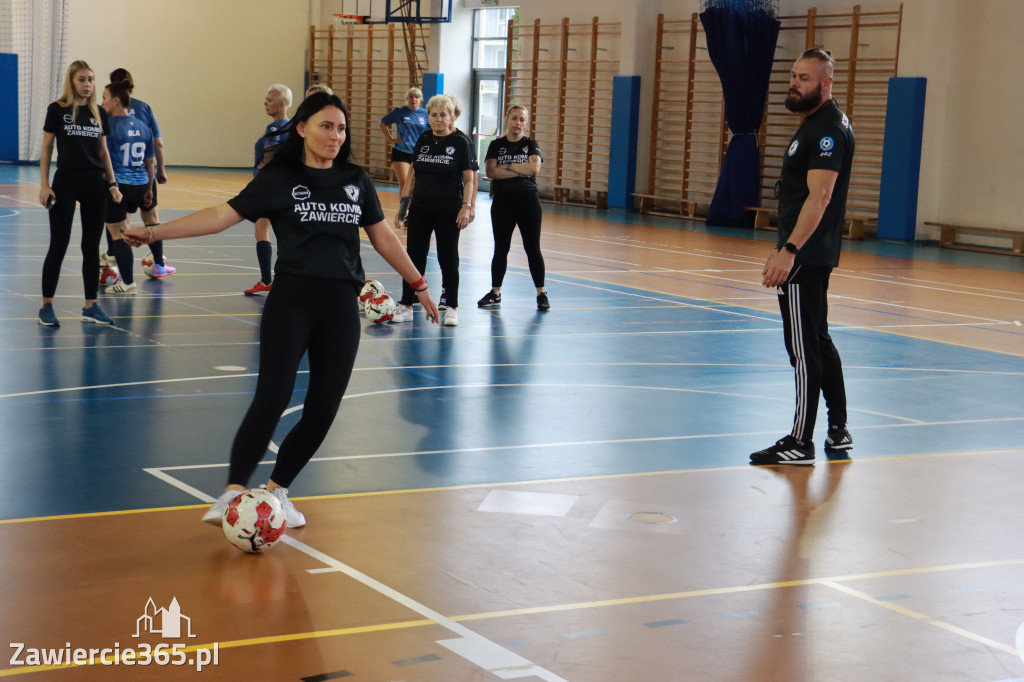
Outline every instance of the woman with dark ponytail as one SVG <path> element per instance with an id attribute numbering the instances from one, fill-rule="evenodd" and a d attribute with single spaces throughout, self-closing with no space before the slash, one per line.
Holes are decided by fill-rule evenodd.
<path id="1" fill-rule="evenodd" d="M 335 94 L 315 93 L 304 100 L 287 127 L 289 134 L 272 159 L 239 195 L 225 203 L 154 228 L 134 227 L 126 230 L 126 238 L 135 244 L 216 233 L 245 220 L 269 218 L 279 243 L 274 285 L 266 299 L 261 322 L 259 375 L 255 395 L 234 439 L 226 488 L 202 519 L 220 526 L 223 509 L 244 489 L 266 451 L 281 416 L 290 402 L 300 361 L 308 353 L 309 379 L 301 418 L 282 442 L 266 489 L 282 500 L 289 528 L 302 527 L 307 521 L 288 499 L 288 487 L 321 445 L 338 411 L 352 371 L 362 328 L 356 301 L 365 278 L 360 258 L 359 226 L 363 228 L 376 251 L 409 283 L 433 323 L 439 313 L 425 280 L 384 218 L 374 186 L 363 169 L 349 162 L 351 146 L 347 128 L 349 119 L 344 104 Z"/>

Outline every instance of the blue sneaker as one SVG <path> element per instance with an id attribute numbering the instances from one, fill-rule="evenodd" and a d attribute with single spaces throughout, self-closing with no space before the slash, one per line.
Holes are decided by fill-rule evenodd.
<path id="1" fill-rule="evenodd" d="M 59 327 L 60 323 L 53 309 L 52 303 L 45 303 L 40 310 L 38 316 L 38 323 L 43 326 L 50 326 Z"/>
<path id="2" fill-rule="evenodd" d="M 108 316 L 105 313 L 97 302 L 92 305 L 91 307 L 82 309 L 82 321 L 91 322 L 106 325 L 112 325 L 113 323 L 112 319 Z"/>
<path id="3" fill-rule="evenodd" d="M 165 258 L 164 265 L 158 265 L 154 264 L 152 268 L 152 274 L 149 274 L 150 277 L 157 278 L 168 276 L 176 273 L 176 268 L 168 264 Z"/>

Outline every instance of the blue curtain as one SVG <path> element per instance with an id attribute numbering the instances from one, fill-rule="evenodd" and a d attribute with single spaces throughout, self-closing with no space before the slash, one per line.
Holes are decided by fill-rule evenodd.
<path id="1" fill-rule="evenodd" d="M 764 111 L 780 24 L 773 14 L 762 8 L 749 9 L 740 2 L 731 7 L 708 7 L 699 15 L 705 31 L 709 55 L 722 83 L 727 123 L 732 134 L 714 196 L 706 220 L 707 224 L 752 227 L 754 215 L 742 207 L 760 205 L 760 165 L 757 137 Z"/>

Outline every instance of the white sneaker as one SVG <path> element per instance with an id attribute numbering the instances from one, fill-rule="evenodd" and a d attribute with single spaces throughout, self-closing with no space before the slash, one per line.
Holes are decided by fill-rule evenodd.
<path id="1" fill-rule="evenodd" d="M 220 526 L 222 523 L 222 519 L 224 512 L 231 501 L 241 493 L 241 491 L 233 490 L 229 490 L 224 492 L 218 497 L 209 510 L 203 516 L 201 521 Z"/>
<path id="2" fill-rule="evenodd" d="M 395 323 L 413 321 L 413 311 L 412 307 L 398 304 L 397 309 L 390 321 Z"/>
<path id="3" fill-rule="evenodd" d="M 126 284 L 122 281 L 107 288 L 106 293 L 109 294 L 134 295 L 137 293 L 137 287 L 136 283 Z"/>
<path id="4" fill-rule="evenodd" d="M 270 492 L 280 501 L 284 511 L 288 528 L 299 528 L 306 525 L 306 520 L 303 514 L 296 509 L 294 505 L 288 498 L 288 488 L 279 487 Z"/>
<path id="5" fill-rule="evenodd" d="M 443 318 L 443 326 L 458 326 L 458 320 L 457 309 L 448 307 L 445 311 Z"/>

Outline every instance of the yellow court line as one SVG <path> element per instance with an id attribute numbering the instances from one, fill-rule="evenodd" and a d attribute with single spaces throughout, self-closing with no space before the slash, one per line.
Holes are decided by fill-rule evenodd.
<path id="1" fill-rule="evenodd" d="M 916 620 L 920 621 L 977 642 L 989 647 L 1010 655 L 1016 658 L 1018 653 L 1016 649 L 951 624 L 892 603 L 878 600 L 862 592 L 837 583 L 825 581 L 822 584 L 864 601 L 887 609 Z"/>
<path id="2" fill-rule="evenodd" d="M 290 498 L 297 501 L 313 501 L 370 497 L 503 487 L 537 485 L 675 475 L 681 475 L 728 471 L 746 471 L 774 466 L 744 464 L 731 466 L 598 475 L 517 481 L 509 481 L 407 489 L 303 496 Z M 58 515 L 9 519 L 0 519 L 0 526 L 5 525 L 38 521 L 65 520 L 119 515 L 200 509 L 208 507 L 208 502 L 190 505 Z M 898 460 L 1014 453 L 1024 452 L 1022 448 L 1000 449 L 875 457 L 859 460 L 834 460 L 831 464 L 844 465 L 856 462 L 863 464 Z"/>
<path id="3" fill-rule="evenodd" d="M 1024 558 L 975 563 L 944 565 L 821 578 L 813 578 L 748 585 L 706 589 L 595 601 L 563 604 L 454 616 L 449 617 L 452 621 L 462 622 L 571 611 L 593 608 L 629 605 L 706 596 L 714 596 L 792 587 L 822 585 L 870 603 L 935 626 L 1003 652 L 1016 656 L 1015 649 L 963 629 L 889 602 L 882 601 L 839 583 L 868 579 L 1024 564 Z M 434 621 L 426 619 L 243 639 L 217 643 L 219 649 L 243 647 L 412 628 L 435 625 Z M 82 666 L 49 665 L 20 669 L 0 670 L 0 677 L 76 667 Z M 213 647 L 211 643 L 186 647 L 183 651 L 189 653 L 199 649 Z"/>
<path id="4" fill-rule="evenodd" d="M 185 654 L 192 653 L 200 649 L 212 649 L 216 645 L 219 650 L 239 647 L 307 640 L 319 638 L 378 632 L 431 625 L 436 625 L 433 620 L 420 620 L 364 626 L 254 638 L 240 640 L 192 645 L 176 650 Z M 116 657 L 99 657 L 92 663 L 60 665 L 30 666 L 0 670 L 0 677 L 4 677 L 48 671 L 86 667 L 123 665 L 125 657 L 121 655 Z"/>
<path id="5" fill-rule="evenodd" d="M 594 284 L 598 284 L 611 287 L 622 286 L 656 295 L 673 297 L 702 302 L 709 305 L 700 306 L 693 304 L 686 304 L 695 307 L 726 307 L 763 313 L 772 312 L 751 306 L 745 306 L 711 299 L 691 298 L 683 294 L 666 292 L 656 289 L 651 289 L 608 282 L 569 273 L 548 272 L 549 275 L 569 277 Z M 847 324 L 830 320 L 830 324 L 847 329 L 858 329 L 896 336 L 985 352 L 990 352 L 1013 357 L 1020 357 L 1024 358 L 1024 354 L 997 350 L 960 343 L 929 338 L 901 332 L 892 331 L 861 325 Z"/>

